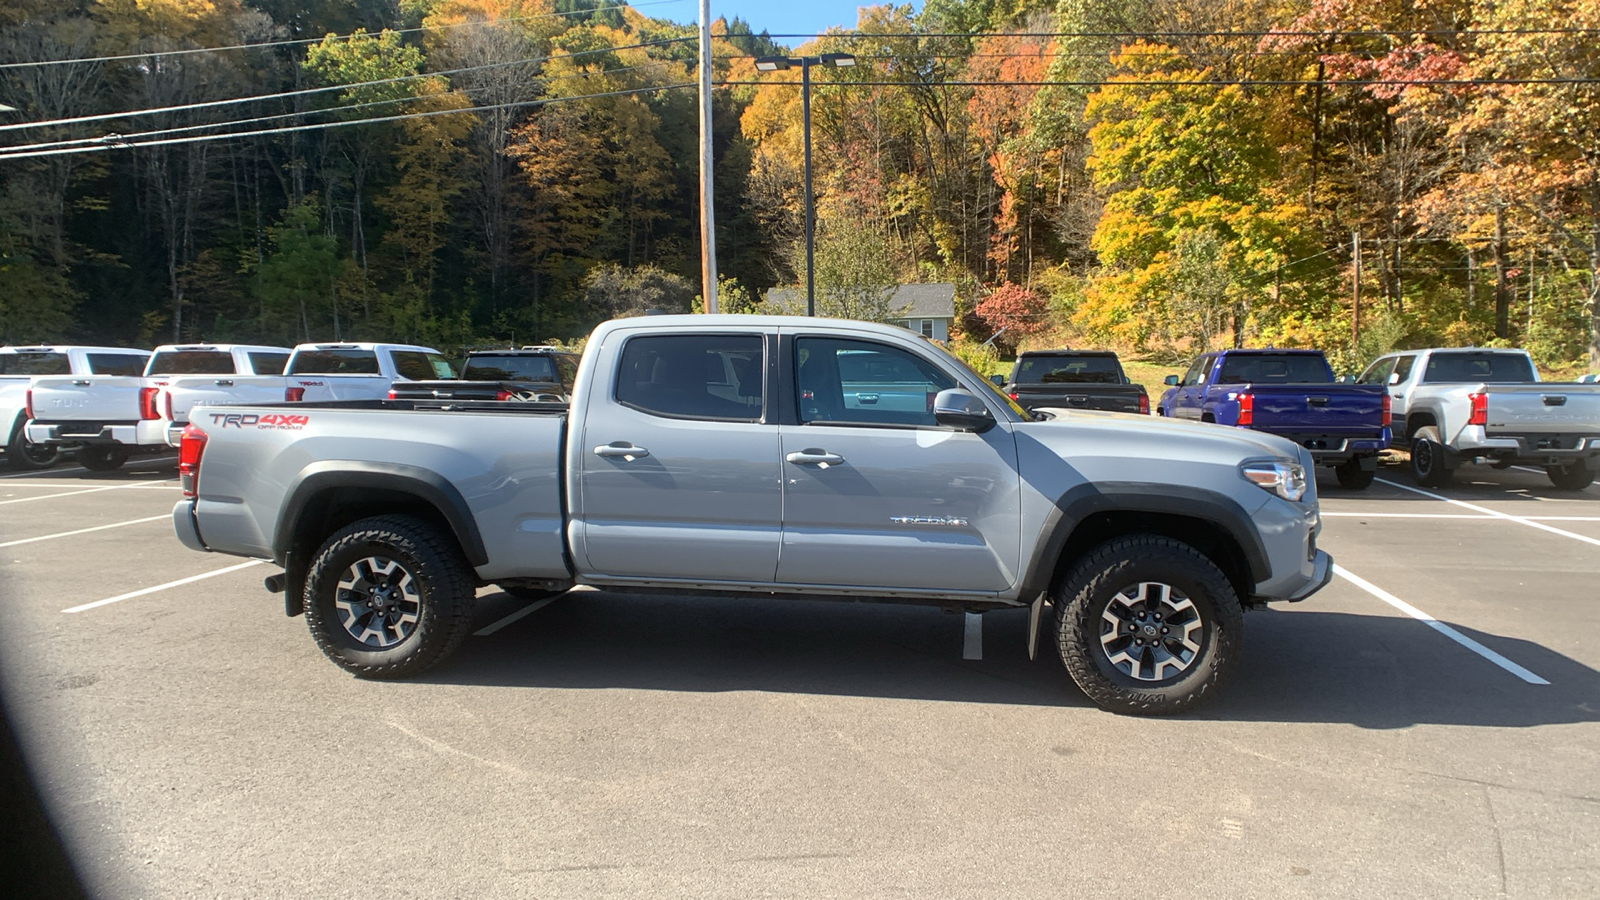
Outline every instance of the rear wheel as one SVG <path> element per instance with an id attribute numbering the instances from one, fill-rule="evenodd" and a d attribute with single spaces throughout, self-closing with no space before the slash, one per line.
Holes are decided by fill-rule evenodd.
<path id="1" fill-rule="evenodd" d="M 111 471 L 122 467 L 130 458 L 130 450 L 125 446 L 118 444 L 110 445 L 91 445 L 80 448 L 77 452 L 77 461 L 90 471 Z"/>
<path id="2" fill-rule="evenodd" d="M 1577 491 L 1582 490 L 1591 484 L 1595 477 L 1595 471 L 1582 463 L 1576 463 L 1565 466 L 1546 466 L 1546 471 L 1554 486 L 1562 490 Z"/>
<path id="3" fill-rule="evenodd" d="M 1359 460 L 1351 459 L 1335 468 L 1335 473 L 1341 487 L 1352 490 L 1362 490 L 1368 488 L 1375 479 L 1376 471 L 1363 468 Z"/>
<path id="4" fill-rule="evenodd" d="M 1433 426 L 1426 426 L 1416 430 L 1411 439 L 1411 468 L 1414 479 L 1420 485 L 1426 487 L 1440 487 L 1448 484 L 1454 472 L 1447 466 L 1447 452 L 1440 439 L 1438 429 Z"/>
<path id="5" fill-rule="evenodd" d="M 474 606 L 474 588 L 470 567 L 451 538 L 431 523 L 408 515 L 377 516 L 352 523 L 329 537 L 312 560 L 304 596 L 306 620 L 314 640 L 328 658 L 343 669 L 363 678 L 399 678 L 419 674 L 444 660 L 459 646 L 469 629 Z"/>
<path id="6" fill-rule="evenodd" d="M 1113 712 L 1138 715 L 1169 715 L 1189 711 L 1211 695 L 1227 676 L 1239 656 L 1243 621 L 1242 607 L 1231 584 L 1215 564 L 1187 544 L 1154 535 L 1138 535 L 1112 540 L 1092 550 L 1076 564 L 1052 597 L 1057 611 L 1057 646 L 1072 679 L 1096 705 Z"/>
<path id="7" fill-rule="evenodd" d="M 62 455 L 61 444 L 35 444 L 28 441 L 26 437 L 24 417 L 19 416 L 14 425 L 7 448 L 7 462 L 10 468 L 20 471 L 29 471 L 47 468 L 57 463 Z"/>

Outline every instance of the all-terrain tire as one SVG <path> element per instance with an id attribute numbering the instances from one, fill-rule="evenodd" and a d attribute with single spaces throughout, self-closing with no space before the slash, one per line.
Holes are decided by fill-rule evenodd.
<path id="1" fill-rule="evenodd" d="M 1547 474 L 1554 486 L 1559 489 L 1569 491 L 1580 491 L 1589 486 L 1595 479 L 1595 471 L 1581 462 L 1565 466 L 1550 466 L 1546 467 Z"/>
<path id="2" fill-rule="evenodd" d="M 475 601 L 472 571 L 455 541 L 433 524 L 411 515 L 384 515 L 356 521 L 331 535 L 313 557 L 305 586 L 304 607 L 308 627 L 319 648 L 335 664 L 361 678 L 394 679 L 416 675 L 442 662 L 457 649 L 469 632 Z"/>
<path id="3" fill-rule="evenodd" d="M 78 450 L 76 456 L 80 465 L 89 470 L 99 472 L 112 471 L 122 467 L 130 459 L 131 452 L 127 447 L 119 444 L 82 446 Z"/>
<path id="4" fill-rule="evenodd" d="M 1341 487 L 1351 490 L 1364 490 L 1372 484 L 1376 475 L 1376 471 L 1363 468 L 1358 460 L 1352 459 L 1334 468 L 1336 476 Z"/>
<path id="5" fill-rule="evenodd" d="M 32 471 L 47 468 L 56 464 L 64 454 L 59 444 L 34 444 L 27 441 L 25 431 L 26 418 L 20 413 L 13 425 L 6 448 L 6 460 L 9 467 L 17 471 Z"/>
<path id="6" fill-rule="evenodd" d="M 1414 433 L 1410 441 L 1411 468 L 1414 480 L 1422 487 L 1442 487 L 1448 484 L 1453 476 L 1453 470 L 1447 466 L 1447 451 L 1441 441 L 1438 429 L 1433 426 L 1424 426 Z"/>
<path id="7" fill-rule="evenodd" d="M 1149 716 L 1173 715 L 1191 710 L 1213 694 L 1226 679 L 1240 655 L 1244 612 L 1233 586 L 1213 562 L 1185 543 L 1153 535 L 1134 535 L 1107 541 L 1082 556 L 1051 596 L 1057 613 L 1056 631 L 1059 654 L 1072 679 L 1097 706 L 1116 713 Z M 1187 610 L 1165 620 L 1170 623 L 1198 621 L 1199 638 L 1190 642 L 1197 648 L 1179 671 L 1165 678 L 1160 663 L 1151 664 L 1149 678 L 1137 662 L 1126 672 L 1114 658 L 1129 651 L 1114 651 L 1122 631 L 1110 619 L 1143 629 L 1144 618 L 1118 618 L 1118 609 L 1128 610 L 1129 591 L 1148 597 L 1151 585 L 1166 587 L 1169 596 L 1187 603 L 1194 618 L 1184 618 Z M 1155 636 L 1165 653 L 1172 646 L 1163 633 Z M 1144 659 L 1153 662 L 1156 648 L 1151 647 Z"/>

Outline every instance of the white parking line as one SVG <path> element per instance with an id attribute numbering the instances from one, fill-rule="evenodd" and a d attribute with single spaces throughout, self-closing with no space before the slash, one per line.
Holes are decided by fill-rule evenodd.
<path id="1" fill-rule="evenodd" d="M 964 614 L 964 635 L 963 660 L 981 660 L 983 647 L 982 628 L 982 614 L 969 612 Z"/>
<path id="2" fill-rule="evenodd" d="M 251 560 L 246 562 L 214 571 L 135 591 L 63 610 L 64 613 L 78 613 L 126 600 L 162 591 L 217 576 L 241 570 L 245 568 L 261 564 L 264 560 Z"/>
<path id="3" fill-rule="evenodd" d="M 1381 478 L 1376 480 L 1382 483 L 1491 516 L 1523 524 L 1527 526 L 1570 538 L 1595 546 L 1600 546 L 1600 540 L 1553 527 L 1526 517 L 1512 515 L 1444 496 L 1433 492 L 1386 480 Z"/>
<path id="4" fill-rule="evenodd" d="M 475 632 L 474 636 L 485 636 L 490 635 L 518 621 L 554 601 L 558 597 L 552 597 L 532 603 L 528 606 L 501 619 Z"/>
<path id="5" fill-rule="evenodd" d="M 1407 513 L 1328 511 L 1321 511 L 1321 517 L 1428 519 L 1465 520 L 1495 521 L 1497 517 L 1489 515 Z M 1542 521 L 1594 522 L 1600 522 L 1600 516 L 1527 516 L 1522 518 L 1531 522 Z"/>
<path id="6" fill-rule="evenodd" d="M 4 548 L 78 535 L 126 526 L 170 519 L 170 514 L 164 514 L 145 518 L 87 528 L 66 532 L 0 543 L 0 548 Z"/>
<path id="7" fill-rule="evenodd" d="M 0 501 L 0 505 L 11 504 L 79 495 L 83 494 L 129 488 L 134 485 L 120 484 L 109 486 L 92 488 L 38 496 L 20 498 Z"/>
<path id="8" fill-rule="evenodd" d="M 1335 574 L 1408 615 L 1422 622 L 1453 641 L 1479 655 L 1529 684 L 1546 685 L 1550 682 L 1451 627 L 1343 568 L 1335 563 L 1333 569 Z"/>
<path id="9" fill-rule="evenodd" d="M 64 468 L 39 470 L 28 472 L 0 475 L 0 479 L 17 479 L 89 471 L 86 467 L 79 466 Z M 123 468 L 131 468 L 158 463 L 177 462 L 177 456 L 164 456 L 145 459 L 133 460 L 127 463 Z"/>

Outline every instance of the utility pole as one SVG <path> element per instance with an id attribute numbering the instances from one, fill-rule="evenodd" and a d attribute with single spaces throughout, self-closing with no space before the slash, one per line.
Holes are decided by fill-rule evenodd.
<path id="1" fill-rule="evenodd" d="M 1353 293 L 1352 352 L 1358 349 L 1361 326 L 1361 290 L 1362 268 L 1361 238 L 1358 230 L 1352 232 L 1352 247 L 1354 259 L 1353 276 Z"/>
<path id="2" fill-rule="evenodd" d="M 815 316 L 814 266 L 814 233 L 815 223 L 812 175 L 812 158 L 810 108 L 810 62 L 803 59 L 801 64 L 802 74 L 803 173 L 805 246 L 806 258 L 806 316 Z"/>
<path id="3" fill-rule="evenodd" d="M 705 312 L 712 315 L 718 312 L 713 182 L 714 166 L 712 123 L 712 92 L 711 85 L 712 69 L 710 0 L 700 0 L 699 69 L 699 90 L 700 100 L 699 121 L 700 143 L 701 264 Z"/>

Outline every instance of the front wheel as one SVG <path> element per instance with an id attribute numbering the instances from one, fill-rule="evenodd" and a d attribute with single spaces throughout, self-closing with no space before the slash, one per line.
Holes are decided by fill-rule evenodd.
<path id="1" fill-rule="evenodd" d="M 1138 535 L 1111 540 L 1090 551 L 1071 571 L 1052 596 L 1057 610 L 1057 642 L 1060 655 L 1072 679 L 1097 706 L 1113 712 L 1137 715 L 1169 715 L 1188 711 L 1201 703 L 1225 680 L 1240 654 L 1243 620 L 1242 606 L 1231 584 L 1214 563 L 1187 544 L 1155 535 Z"/>
<path id="2" fill-rule="evenodd" d="M 61 444 L 37 444 L 29 442 L 26 437 L 23 418 L 19 417 L 13 428 L 10 440 L 7 446 L 7 462 L 10 468 L 19 471 L 32 471 L 47 468 L 56 464 L 63 455 Z"/>
<path id="3" fill-rule="evenodd" d="M 394 515 L 368 518 L 351 524 L 328 537 L 311 562 L 304 598 L 306 620 L 314 640 L 327 657 L 342 668 L 362 678 L 400 678 L 417 674 L 447 659 L 467 635 L 474 607 L 474 588 L 470 567 L 451 538 L 431 523 L 412 516 Z"/>
<path id="4" fill-rule="evenodd" d="M 1335 474 L 1341 487 L 1351 490 L 1364 490 L 1372 484 L 1376 475 L 1376 471 L 1363 468 L 1360 461 L 1356 459 L 1352 459 L 1335 467 Z"/>
<path id="5" fill-rule="evenodd" d="M 125 446 L 118 444 L 109 445 L 90 445 L 82 447 L 77 451 L 77 459 L 80 464 L 91 471 L 103 472 L 116 470 L 124 465 L 130 457 L 130 450 Z"/>
<path id="6" fill-rule="evenodd" d="M 1426 426 L 1417 430 L 1412 436 L 1410 449 L 1412 474 L 1418 485 L 1425 487 L 1441 487 L 1449 483 L 1454 472 L 1447 466 L 1446 450 L 1443 445 L 1437 428 L 1433 426 Z"/>
<path id="7" fill-rule="evenodd" d="M 1595 471 L 1581 462 L 1563 466 L 1547 466 L 1546 471 L 1548 476 L 1556 488 L 1569 491 L 1581 491 L 1594 481 Z"/>

